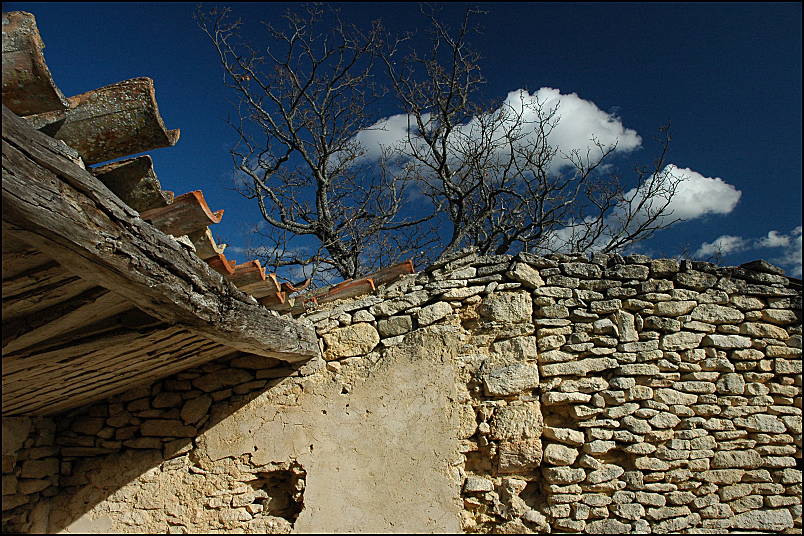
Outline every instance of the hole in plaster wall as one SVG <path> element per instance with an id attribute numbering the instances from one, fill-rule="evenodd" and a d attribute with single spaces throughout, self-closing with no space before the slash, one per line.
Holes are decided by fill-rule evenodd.
<path id="1" fill-rule="evenodd" d="M 263 516 L 274 516 L 283 518 L 291 523 L 295 522 L 303 507 L 303 495 L 305 484 L 305 472 L 298 466 L 288 470 L 279 470 L 256 473 L 257 479 L 248 483 L 254 488 L 254 501 Z"/>

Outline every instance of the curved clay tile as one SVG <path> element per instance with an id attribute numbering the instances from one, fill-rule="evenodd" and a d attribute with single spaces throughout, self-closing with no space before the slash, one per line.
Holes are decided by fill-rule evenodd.
<path id="1" fill-rule="evenodd" d="M 216 256 L 211 258 L 205 259 L 208 265 L 218 272 L 226 276 L 234 274 L 234 269 L 235 261 L 230 261 L 222 254 L 217 254 Z"/>
<path id="2" fill-rule="evenodd" d="M 316 303 L 320 304 L 342 299 L 354 297 L 374 292 L 376 288 L 374 280 L 370 278 L 364 278 L 362 279 L 346 282 L 335 287 L 323 295 L 316 296 Z"/>
<path id="3" fill-rule="evenodd" d="M 167 234 L 178 236 L 202 232 L 209 224 L 220 223 L 224 210 L 212 212 L 208 206 L 200 189 L 176 197 L 170 205 L 145 211 L 139 215 L 142 219 L 150 222 L 156 227 Z"/>
<path id="4" fill-rule="evenodd" d="M 35 17 L 30 13 L 18 11 L 3 14 L 2 21 L 2 101 L 11 111 L 22 116 L 54 111 L 65 111 L 70 104 L 56 85 L 45 62 L 42 50 L 44 46 L 37 28 Z"/>
<path id="5" fill-rule="evenodd" d="M 44 113 L 26 118 L 34 127 L 57 139 L 61 140 L 78 151 L 86 163 L 93 164 L 162 147 L 172 146 L 179 140 L 180 130 L 167 130 L 159 113 L 155 97 L 153 81 L 149 78 L 141 77 L 120 82 L 69 98 L 70 110 Z"/>
<path id="6" fill-rule="evenodd" d="M 142 212 L 153 209 L 165 207 L 169 204 L 167 195 L 161 190 L 161 186 L 154 171 L 151 156 L 144 155 L 135 158 L 111 163 L 91 169 L 92 173 L 123 201 L 133 209 Z"/>
<path id="7" fill-rule="evenodd" d="M 308 278 L 303 281 L 298 283 L 293 284 L 289 282 L 283 282 L 281 286 L 282 291 L 289 293 L 299 292 L 306 289 L 311 283 L 311 278 Z"/>
<path id="8" fill-rule="evenodd" d="M 268 308 L 280 309 L 284 309 L 288 299 L 284 292 L 275 292 L 277 293 L 272 293 L 262 298 L 258 299 L 258 302 L 262 305 Z"/>
<path id="9" fill-rule="evenodd" d="M 227 246 L 226 244 L 217 244 L 214 239 L 211 232 L 208 228 L 202 230 L 188 235 L 196 249 L 196 253 L 198 257 L 204 260 L 217 256 L 218 254 L 222 254 Z"/>

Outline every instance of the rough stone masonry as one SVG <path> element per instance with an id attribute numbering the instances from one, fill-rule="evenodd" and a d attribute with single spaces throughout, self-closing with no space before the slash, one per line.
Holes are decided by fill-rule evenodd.
<path id="1" fill-rule="evenodd" d="M 499 532 L 661 533 L 800 532 L 802 512 L 801 284 L 765 262 L 730 269 L 699 262 L 651 259 L 641 256 L 481 256 L 465 251 L 419 274 L 411 275 L 370 295 L 321 307 L 303 316 L 319 333 L 322 356 L 300 368 L 243 353 L 184 372 L 53 419 L 5 418 L 3 425 L 3 524 L 4 530 L 90 532 Z"/>

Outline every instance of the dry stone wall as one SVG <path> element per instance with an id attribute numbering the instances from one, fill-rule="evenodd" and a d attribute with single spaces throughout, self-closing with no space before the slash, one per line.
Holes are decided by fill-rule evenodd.
<path id="1" fill-rule="evenodd" d="M 710 533 L 755 531 L 792 532 L 801 528 L 801 284 L 762 261 L 745 268 L 721 268 L 702 262 L 651 259 L 641 256 L 596 255 L 591 259 L 567 256 L 479 256 L 469 253 L 437 266 L 385 292 L 308 316 L 324 339 L 324 356 L 336 370 L 341 359 L 403 343 L 408 334 L 436 322 L 457 325 L 467 336 L 455 363 L 460 371 L 458 436 L 461 441 L 462 528 L 467 532 Z"/>
<path id="2" fill-rule="evenodd" d="M 241 354 L 184 372 L 55 419 L 9 421 L 15 439 L 3 442 L 4 528 L 11 530 L 150 532 L 503 532 L 659 533 L 798 532 L 801 528 L 801 284 L 761 261 L 746 268 L 722 268 L 706 263 L 604 255 L 591 257 L 479 256 L 469 251 L 380 289 L 377 294 L 328 305 L 303 316 L 319 333 L 322 356 L 299 368 Z"/>

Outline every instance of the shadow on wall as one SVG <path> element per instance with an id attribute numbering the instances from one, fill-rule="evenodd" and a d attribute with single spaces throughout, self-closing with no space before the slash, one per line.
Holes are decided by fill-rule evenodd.
<path id="1" fill-rule="evenodd" d="M 301 391 L 297 384 L 286 377 L 295 371 L 278 361 L 238 353 L 231 358 L 180 373 L 150 385 L 136 388 L 98 404 L 80 409 L 57 418 L 55 442 L 62 456 L 59 494 L 37 505 L 32 512 L 29 530 L 80 532 L 133 531 L 181 533 L 212 528 L 227 529 L 241 528 L 249 532 L 289 532 L 303 506 L 305 470 L 292 458 L 266 464 L 254 464 L 249 454 L 213 462 L 197 452 L 198 438 L 263 394 L 285 404 L 293 404 Z"/>
<path id="2" fill-rule="evenodd" d="M 238 531 L 247 533 L 436 531 L 458 532 L 460 482 L 450 473 L 457 451 L 455 418 L 450 405 L 455 396 L 455 373 L 451 365 L 456 347 L 454 326 L 440 330 L 412 332 L 407 343 L 324 368 L 322 360 L 295 375 L 288 368 L 243 369 L 253 356 L 239 356 L 178 374 L 150 386 L 134 389 L 107 401 L 60 417 L 55 442 L 61 451 L 61 470 L 59 494 L 38 503 L 28 524 L 15 529 L 24 531 L 193 533 L 215 531 Z"/>

